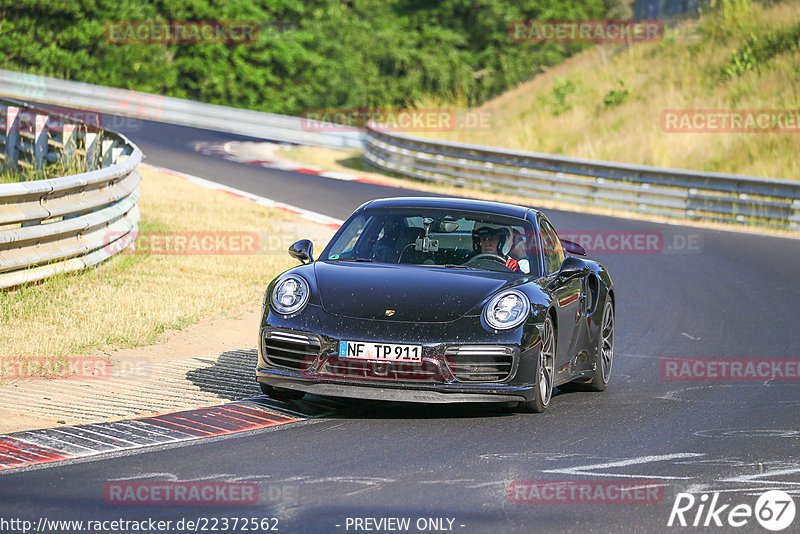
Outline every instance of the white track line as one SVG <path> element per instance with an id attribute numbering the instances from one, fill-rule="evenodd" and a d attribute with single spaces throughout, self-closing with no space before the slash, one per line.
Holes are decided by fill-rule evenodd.
<path id="1" fill-rule="evenodd" d="M 597 472 L 594 470 L 599 470 L 620 467 L 625 467 L 655 462 L 660 462 L 678 459 L 697 458 L 704 456 L 702 453 L 677 453 L 664 455 L 636 457 L 609 462 L 577 466 L 566 468 L 544 470 L 545 473 L 557 473 L 577 475 L 615 477 L 647 479 L 645 478 L 672 479 L 689 479 L 690 477 L 661 476 L 649 475 Z"/>
<path id="2" fill-rule="evenodd" d="M 298 215 L 302 218 L 317 223 L 338 228 L 345 221 L 288 204 L 280 202 L 248 192 L 223 185 L 203 178 L 161 167 L 145 164 L 140 164 L 140 166 L 174 175 L 185 179 L 196 184 L 209 189 L 223 191 L 255 202 L 261 205 L 268 207 L 281 209 L 289 211 Z"/>

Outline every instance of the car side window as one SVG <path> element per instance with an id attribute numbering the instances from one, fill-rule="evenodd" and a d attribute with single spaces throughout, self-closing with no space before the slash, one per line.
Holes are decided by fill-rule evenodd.
<path id="1" fill-rule="evenodd" d="M 546 274 L 551 274 L 558 271 L 565 258 L 565 254 L 561 243 L 555 231 L 549 223 L 545 219 L 540 219 L 540 229 L 541 235 L 540 242 L 542 247 Z"/>
<path id="2" fill-rule="evenodd" d="M 367 222 L 367 218 L 363 215 L 359 215 L 349 224 L 342 235 L 341 234 L 334 244 L 332 250 L 341 250 L 341 254 L 345 254 L 351 252 L 361 234 L 364 227 Z"/>

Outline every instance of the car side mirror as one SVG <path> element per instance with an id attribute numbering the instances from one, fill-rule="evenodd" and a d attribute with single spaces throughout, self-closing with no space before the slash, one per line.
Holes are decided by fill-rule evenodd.
<path id="1" fill-rule="evenodd" d="M 584 274 L 588 269 L 588 267 L 583 260 L 573 257 L 567 257 L 563 262 L 557 276 L 564 280 L 569 279 Z"/>
<path id="2" fill-rule="evenodd" d="M 585 249 L 580 245 L 574 242 L 565 239 L 561 239 L 562 246 L 568 253 L 578 255 L 586 256 L 587 254 Z"/>
<path id="3" fill-rule="evenodd" d="M 289 255 L 303 263 L 309 263 L 314 261 L 313 256 L 313 243 L 307 239 L 301 239 L 291 245 L 288 250 Z"/>

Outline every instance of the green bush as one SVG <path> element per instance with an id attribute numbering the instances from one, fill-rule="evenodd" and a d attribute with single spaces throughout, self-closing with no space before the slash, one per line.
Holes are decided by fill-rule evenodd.
<path id="1" fill-rule="evenodd" d="M 574 106 L 575 96 L 581 88 L 581 81 L 579 76 L 563 78 L 556 79 L 550 92 L 539 96 L 536 100 L 544 107 L 548 107 L 553 116 L 558 116 L 571 110 Z"/>
<path id="2" fill-rule="evenodd" d="M 759 69 L 765 66 L 767 62 L 776 56 L 798 48 L 800 44 L 800 24 L 778 31 L 757 34 L 751 33 L 744 42 L 735 52 L 731 54 L 727 63 L 722 70 L 722 76 L 726 79 L 732 79 L 753 70 Z"/>
<path id="3" fill-rule="evenodd" d="M 629 92 L 622 80 L 618 80 L 619 87 L 609 91 L 604 98 L 604 104 L 606 108 L 609 108 L 618 106 L 625 102 L 629 96 Z"/>
<path id="4" fill-rule="evenodd" d="M 612 3 L 607 0 L 579 0 L 568 4 L 557 0 L 402 0 L 232 0 L 223 3 L 210 0 L 157 0 L 143 4 L 135 0 L 21 0 L 0 8 L 0 68 L 265 111 L 291 114 L 322 107 L 406 107 L 430 100 L 472 106 L 497 95 L 588 45 L 574 44 L 538 44 L 513 42 L 508 33 L 511 21 L 538 19 L 591 19 L 604 17 Z M 117 44 L 107 41 L 103 31 L 110 21 L 248 20 L 258 22 L 262 29 L 254 43 L 245 44 Z"/>

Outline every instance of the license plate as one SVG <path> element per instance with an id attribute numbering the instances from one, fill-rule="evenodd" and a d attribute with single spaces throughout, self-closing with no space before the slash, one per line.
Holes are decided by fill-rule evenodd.
<path id="1" fill-rule="evenodd" d="M 418 345 L 410 345 L 366 342 L 340 341 L 339 352 L 339 358 L 378 361 L 407 362 L 422 362 L 422 346 Z"/>

